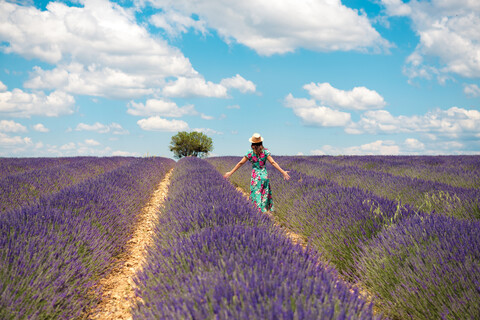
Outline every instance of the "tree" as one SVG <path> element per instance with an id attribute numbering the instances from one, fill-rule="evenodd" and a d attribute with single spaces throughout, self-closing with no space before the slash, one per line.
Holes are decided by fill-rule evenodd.
<path id="1" fill-rule="evenodd" d="M 173 152 L 175 158 L 180 158 L 188 156 L 192 156 L 201 157 L 208 155 L 209 152 L 213 150 L 213 143 L 211 138 L 200 132 L 196 132 L 194 131 L 189 133 L 185 131 L 181 131 L 172 137 L 169 149 Z"/>

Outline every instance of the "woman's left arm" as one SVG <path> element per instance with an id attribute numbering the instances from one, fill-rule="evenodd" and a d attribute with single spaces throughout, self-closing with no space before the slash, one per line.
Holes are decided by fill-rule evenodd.
<path id="1" fill-rule="evenodd" d="M 290 178 L 289 174 L 287 173 L 290 171 L 286 171 L 281 168 L 274 160 L 270 155 L 267 158 L 268 161 L 282 174 L 285 180 L 289 180 Z"/>
<path id="2" fill-rule="evenodd" d="M 232 170 L 224 174 L 224 178 L 228 179 L 228 178 L 248 160 L 247 157 L 244 156 L 237 164 Z"/>

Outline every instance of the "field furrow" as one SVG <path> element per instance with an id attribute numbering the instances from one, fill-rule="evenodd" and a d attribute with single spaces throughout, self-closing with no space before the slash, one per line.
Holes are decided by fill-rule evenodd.
<path id="1" fill-rule="evenodd" d="M 90 314 L 89 319 L 110 320 L 123 320 L 132 319 L 131 310 L 136 300 L 133 277 L 136 272 L 144 267 L 146 256 L 147 248 L 153 244 L 154 233 L 154 227 L 159 218 L 159 207 L 161 207 L 167 195 L 170 179 L 173 169 L 171 169 L 159 184 L 149 201 L 142 209 L 139 215 L 132 235 L 123 252 L 114 258 L 112 272 L 98 282 L 98 286 L 103 289 L 102 297 L 98 306 Z"/>

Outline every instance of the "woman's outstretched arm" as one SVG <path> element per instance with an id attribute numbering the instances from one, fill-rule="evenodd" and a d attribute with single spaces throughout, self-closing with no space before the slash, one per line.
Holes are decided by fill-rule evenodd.
<path id="1" fill-rule="evenodd" d="M 247 162 L 247 157 L 244 156 L 236 165 L 231 171 L 227 172 L 224 174 L 224 178 L 228 179 L 233 173 L 237 170 L 246 162 Z"/>
<path id="2" fill-rule="evenodd" d="M 281 168 L 274 160 L 271 156 L 268 156 L 267 159 L 283 176 L 285 180 L 289 180 L 290 178 L 290 177 L 288 173 L 290 171 L 286 171 Z"/>

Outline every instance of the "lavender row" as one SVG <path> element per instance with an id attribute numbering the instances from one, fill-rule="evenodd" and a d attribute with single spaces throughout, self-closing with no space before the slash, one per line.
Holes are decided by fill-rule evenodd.
<path id="1" fill-rule="evenodd" d="M 394 318 L 405 319 L 477 319 L 480 313 L 480 222 L 433 214 L 417 213 L 390 200 L 376 198 L 357 188 L 340 187 L 332 182 L 291 171 L 292 180 L 284 182 L 276 172 L 269 171 L 276 204 L 276 216 L 290 228 L 301 235 L 339 269 L 373 295 L 384 313 Z M 224 158 L 208 159 L 219 167 L 230 167 L 240 159 Z M 236 177 L 240 180 L 249 181 L 248 172 L 244 170 Z"/>
<path id="2" fill-rule="evenodd" d="M 0 179 L 0 212 L 27 205 L 38 200 L 40 197 L 49 195 L 59 191 L 64 188 L 79 183 L 102 173 L 108 172 L 128 163 L 132 162 L 134 158 L 115 157 L 107 158 L 84 157 L 80 158 L 73 158 L 68 162 L 54 166 L 50 166 L 51 159 L 46 158 L 37 161 L 44 161 L 48 164 L 39 169 L 30 170 L 25 173 L 10 175 Z"/>
<path id="3" fill-rule="evenodd" d="M 80 158 L 66 157 L 68 158 L 0 158 L 0 178 L 10 175 L 19 174 L 27 172 L 34 170 L 57 166 L 79 160 Z"/>
<path id="4" fill-rule="evenodd" d="M 178 162 L 173 177 L 164 211 L 156 228 L 155 245 L 150 248 L 146 268 L 137 275 L 138 294 L 142 300 L 133 311 L 134 319 L 329 319 L 366 319 L 381 318 L 373 315 L 372 306 L 368 304 L 338 278 L 334 270 L 327 268 L 310 253 L 295 245 L 275 229 L 269 219 L 262 215 L 245 199 L 210 165 L 204 160 L 185 158 Z"/>
<path id="5" fill-rule="evenodd" d="M 383 172 L 399 176 L 404 176 L 448 184 L 456 187 L 471 188 L 480 188 L 480 156 L 339 156 L 337 157 L 325 156 L 308 158 L 318 161 L 341 165 L 356 166 L 363 169 Z"/>
<path id="6" fill-rule="evenodd" d="M 363 244 L 358 259 L 359 281 L 383 303 L 378 306 L 394 318 L 403 319 L 479 319 L 480 315 L 480 221 L 465 221 L 439 215 L 429 215 L 421 214 L 401 221 L 397 224 L 385 230 L 369 243 Z"/>
<path id="7" fill-rule="evenodd" d="M 292 157 L 278 157 L 286 167 L 294 169 L 305 174 L 333 181 L 343 186 L 361 188 L 377 195 L 411 205 L 420 210 L 426 212 L 435 212 L 464 219 L 480 219 L 480 189 L 473 189 L 454 187 L 447 184 L 414 178 L 397 176 L 391 174 L 362 169 L 358 167 L 337 165 L 308 158 Z"/>
<path id="8" fill-rule="evenodd" d="M 161 158 L 134 159 L 129 164 L 87 180 L 82 183 L 65 188 L 51 196 L 42 198 L 32 205 L 5 212 L 0 217 L 0 309 L 0 319 L 69 319 L 82 317 L 97 304 L 100 296 L 97 281 L 109 272 L 113 257 L 121 252 L 129 239 L 139 211 L 146 202 L 157 184 L 174 164 L 173 160 Z"/>
<path id="9" fill-rule="evenodd" d="M 467 155 L 457 156 L 453 155 L 445 156 L 427 156 L 421 155 L 423 156 L 313 156 L 310 158 L 323 158 L 322 161 L 329 161 L 338 164 L 352 164 L 374 169 L 378 166 L 380 167 L 397 166 L 402 168 L 406 168 L 410 166 L 416 167 L 419 166 L 420 168 L 427 167 L 432 171 L 457 168 L 461 170 L 478 173 L 480 169 L 479 155 Z"/>

